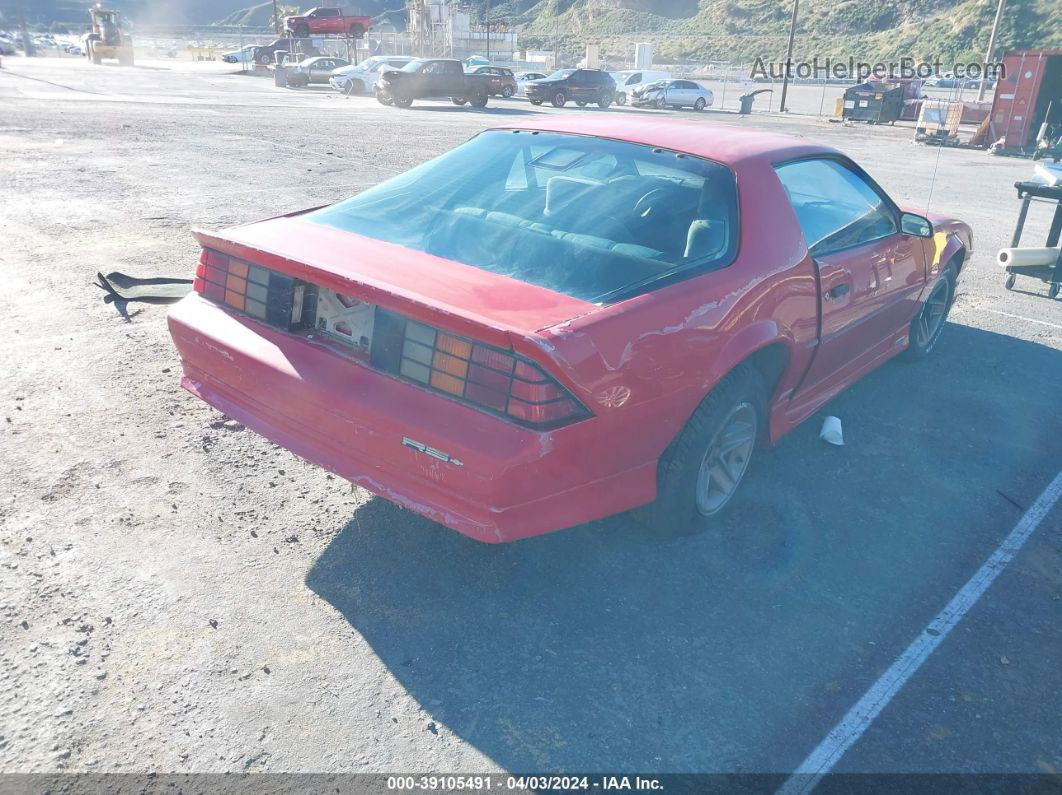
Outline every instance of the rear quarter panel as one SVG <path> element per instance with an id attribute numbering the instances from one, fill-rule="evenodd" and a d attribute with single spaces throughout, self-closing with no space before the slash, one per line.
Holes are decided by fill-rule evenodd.
<path id="1" fill-rule="evenodd" d="M 566 372 L 565 382 L 596 415 L 594 421 L 612 429 L 596 453 L 618 472 L 658 458 L 711 388 L 746 357 L 774 342 L 785 347 L 788 363 L 768 399 L 771 407 L 784 403 L 806 369 L 818 338 L 818 280 L 791 209 L 770 163 L 763 161 L 737 167 L 741 227 L 737 259 L 728 267 L 706 273 L 544 330 L 542 341 L 526 340 L 524 345 L 539 345 L 538 360 L 545 354 Z M 771 440 L 787 430 L 780 412 L 772 412 Z"/>

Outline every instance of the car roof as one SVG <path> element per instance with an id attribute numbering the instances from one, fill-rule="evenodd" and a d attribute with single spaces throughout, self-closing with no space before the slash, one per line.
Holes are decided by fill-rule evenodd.
<path id="1" fill-rule="evenodd" d="M 728 124 L 719 124 L 648 117 L 628 119 L 620 128 L 606 115 L 569 114 L 551 116 L 532 121 L 516 121 L 494 129 L 523 129 L 592 136 L 683 152 L 730 165 L 753 160 L 777 161 L 814 154 L 837 154 L 837 150 L 807 141 L 799 137 Z"/>

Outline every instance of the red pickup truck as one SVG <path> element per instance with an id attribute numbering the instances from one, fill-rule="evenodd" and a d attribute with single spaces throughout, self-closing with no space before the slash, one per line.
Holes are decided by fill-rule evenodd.
<path id="1" fill-rule="evenodd" d="M 371 27 L 371 17 L 346 14 L 341 7 L 317 7 L 304 15 L 285 17 L 285 28 L 298 38 L 305 38 L 311 35 L 335 34 L 361 38 Z"/>

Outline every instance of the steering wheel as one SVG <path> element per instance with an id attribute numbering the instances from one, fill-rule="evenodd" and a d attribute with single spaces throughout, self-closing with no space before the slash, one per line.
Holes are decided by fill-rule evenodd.
<path id="1" fill-rule="evenodd" d="M 662 187 L 650 190 L 637 200 L 632 210 L 634 219 L 640 221 L 650 221 L 655 220 L 663 214 L 669 205 L 675 204 L 682 198 L 681 194 L 669 188 Z"/>

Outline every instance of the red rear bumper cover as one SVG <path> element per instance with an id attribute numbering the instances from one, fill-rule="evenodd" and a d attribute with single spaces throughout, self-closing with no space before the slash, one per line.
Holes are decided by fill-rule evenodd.
<path id="1" fill-rule="evenodd" d="M 480 541 L 494 543 L 516 540 L 564 528 L 642 505 L 655 497 L 655 461 L 620 473 L 603 474 L 608 462 L 594 459 L 595 420 L 591 419 L 549 432 L 525 429 L 351 361 L 322 346 L 233 314 L 192 294 L 173 307 L 168 325 L 181 357 L 185 375 L 181 383 L 188 391 L 265 437 L 308 460 L 372 492 Z M 443 461 L 402 444 L 405 437 L 448 454 L 462 464 Z"/>

